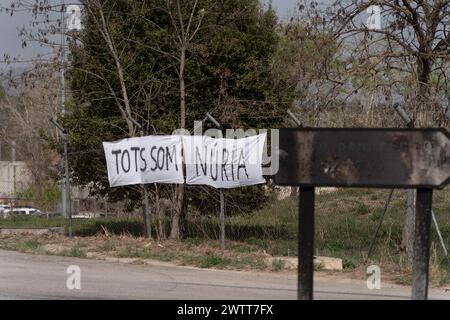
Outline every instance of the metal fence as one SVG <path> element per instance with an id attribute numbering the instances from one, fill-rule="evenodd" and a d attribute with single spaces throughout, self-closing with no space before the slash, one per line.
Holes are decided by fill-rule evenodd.
<path id="1" fill-rule="evenodd" d="M 408 190 L 402 189 L 394 190 L 390 198 L 391 189 L 354 189 L 318 188 L 316 194 L 316 233 L 319 241 L 323 239 L 326 244 L 328 239 L 331 244 L 331 239 L 346 239 L 341 243 L 333 242 L 334 249 L 352 245 L 356 248 L 360 248 L 364 255 L 371 255 L 377 250 L 377 246 L 384 245 L 391 248 L 390 252 L 400 253 L 407 250 L 408 245 L 411 249 L 412 245 L 403 239 L 404 232 L 408 225 Z M 448 258 L 448 249 L 450 245 L 450 186 L 445 189 L 433 191 L 432 239 L 435 247 L 436 254 L 450 264 Z M 412 208 L 412 219 L 414 216 L 414 208 Z"/>

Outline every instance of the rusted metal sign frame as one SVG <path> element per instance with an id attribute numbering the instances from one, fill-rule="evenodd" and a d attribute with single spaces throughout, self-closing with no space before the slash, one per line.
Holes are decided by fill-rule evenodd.
<path id="1" fill-rule="evenodd" d="M 360 134 L 364 132 L 380 132 L 393 133 L 397 132 L 406 133 L 413 133 L 418 132 L 428 134 L 441 133 L 449 139 L 450 139 L 450 133 L 443 128 L 427 128 L 423 129 L 417 128 L 414 129 L 408 128 L 331 128 L 284 128 L 280 130 L 280 166 L 282 165 L 284 153 L 283 144 L 287 142 L 282 140 L 282 131 L 293 132 L 299 132 L 297 133 L 306 132 L 308 133 L 313 132 L 337 132 L 335 133 L 343 132 L 356 134 Z M 282 186 L 299 186 L 322 187 L 351 187 L 374 188 L 384 188 L 388 189 L 397 188 L 426 188 L 441 189 L 446 185 L 450 183 L 450 177 L 449 177 L 439 185 L 431 184 L 416 184 L 400 183 L 396 184 L 386 183 L 338 183 L 328 182 L 324 183 L 319 181 L 307 183 L 287 182 L 281 181 L 278 177 L 279 173 L 274 176 L 275 184 Z M 292 175 L 292 171 L 288 174 Z M 288 147 L 293 148 L 293 145 Z M 299 152 L 303 152 L 301 149 Z"/>
<path id="2" fill-rule="evenodd" d="M 319 185 L 314 183 L 306 184 L 291 184 L 286 183 L 278 185 L 299 185 L 299 237 L 298 241 L 299 245 L 298 262 L 298 287 L 297 289 L 298 299 L 305 300 L 309 300 L 313 299 L 314 247 L 314 234 L 315 186 L 359 187 L 382 188 L 392 187 L 392 185 L 369 185 L 327 184 Z M 412 284 L 412 299 L 416 299 L 423 300 L 428 298 L 428 280 L 431 237 L 431 224 L 432 196 L 433 188 L 442 188 L 449 183 L 450 178 L 447 178 L 443 183 L 438 186 L 431 185 L 413 185 L 417 190 L 415 217 L 416 222 L 414 235 L 416 240 L 414 246 L 414 254 Z M 357 128 L 353 129 L 331 128 L 318 128 L 313 130 L 341 131 L 395 131 L 409 132 L 414 131 L 423 131 L 441 132 L 450 140 L 450 134 L 444 129 L 371 129 Z M 290 128 L 281 130 L 300 131 L 310 131 L 313 129 L 308 129 Z M 411 185 L 401 185 L 395 185 L 396 188 L 411 188 Z"/>

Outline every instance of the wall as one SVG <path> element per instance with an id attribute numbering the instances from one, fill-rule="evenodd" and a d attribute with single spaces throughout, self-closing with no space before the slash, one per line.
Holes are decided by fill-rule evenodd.
<path id="1" fill-rule="evenodd" d="M 12 162 L 10 161 L 0 161 L 0 197 L 13 197 L 17 192 L 21 192 L 25 190 L 31 181 L 31 175 L 29 171 L 26 166 L 25 162 L 19 161 Z"/>

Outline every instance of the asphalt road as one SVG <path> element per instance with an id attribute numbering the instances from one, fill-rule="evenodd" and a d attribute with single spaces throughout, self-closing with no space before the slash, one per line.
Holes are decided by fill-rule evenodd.
<path id="1" fill-rule="evenodd" d="M 130 264 L 65 257 L 32 255 L 9 251 L 0 250 L 0 299 L 221 299 L 296 299 L 296 273 L 239 272 L 235 271 L 210 270 L 176 266 L 155 262 L 155 264 Z M 410 295 L 410 288 L 384 284 L 380 290 L 368 290 L 364 280 L 344 279 L 327 276 L 315 276 L 315 299 L 408 299 Z M 66 282 L 69 275 L 65 273 L 70 265 L 79 265 L 81 272 L 81 289 L 67 290 Z M 431 290 L 430 299 L 450 299 L 450 293 L 442 290 Z"/>

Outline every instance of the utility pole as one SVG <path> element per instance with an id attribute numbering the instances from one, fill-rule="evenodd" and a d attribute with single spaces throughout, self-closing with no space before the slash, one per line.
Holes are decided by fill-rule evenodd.
<path id="1" fill-rule="evenodd" d="M 60 49 L 61 55 L 60 75 L 61 105 L 61 116 L 64 117 L 65 115 L 65 5 L 64 0 L 61 0 L 61 10 L 60 14 L 61 32 L 61 45 Z M 68 216 L 68 200 L 66 197 L 66 190 L 65 192 L 66 184 L 65 176 L 63 173 L 61 181 L 62 197 L 61 207 L 63 216 L 67 218 Z M 62 164 L 62 168 L 64 172 L 65 169 L 65 160 L 63 159 Z M 65 139 L 63 136 L 63 140 Z"/>
<path id="2" fill-rule="evenodd" d="M 219 189 L 220 197 L 220 213 L 219 217 L 220 221 L 220 234 L 221 250 L 225 250 L 225 207 L 224 192 L 222 188 Z M 222 130 L 223 128 L 221 124 L 213 117 L 207 111 L 206 116 L 215 126 L 218 130 Z"/>
<path id="3" fill-rule="evenodd" d="M 16 197 L 16 190 L 17 192 L 16 185 L 17 181 L 16 180 L 16 142 L 14 141 L 12 141 L 11 146 L 11 153 L 13 172 L 13 196 Z"/>
<path id="4" fill-rule="evenodd" d="M 68 162 L 68 130 L 61 125 L 52 118 L 50 118 L 50 122 L 55 125 L 56 128 L 61 132 L 63 140 L 63 149 L 64 147 L 63 156 L 64 178 L 65 183 L 63 187 L 62 197 L 62 201 L 67 200 L 67 216 L 69 219 L 69 236 L 71 237 L 73 236 L 72 225 L 72 219 L 70 191 L 70 180 Z"/>

